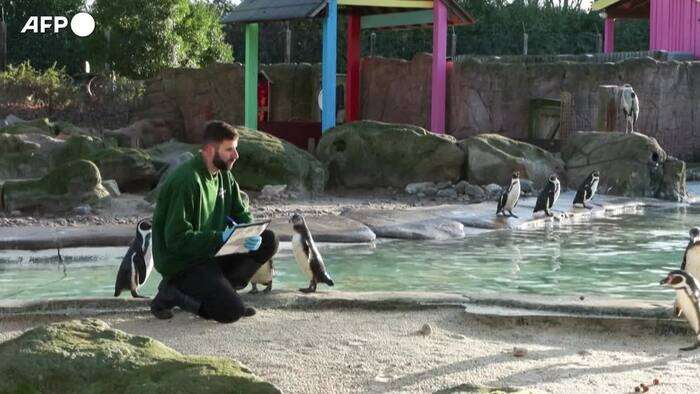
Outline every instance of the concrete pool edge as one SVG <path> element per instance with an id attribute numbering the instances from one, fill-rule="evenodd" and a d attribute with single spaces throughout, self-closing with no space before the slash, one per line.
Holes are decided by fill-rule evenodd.
<path id="1" fill-rule="evenodd" d="M 597 297 L 517 295 L 483 295 L 448 293 L 408 292 L 346 292 L 326 291 L 308 295 L 286 290 L 266 295 L 254 295 L 242 294 L 245 302 L 257 308 L 268 309 L 288 309 L 312 312 L 330 309 L 351 309 L 369 312 L 388 311 L 416 312 L 440 308 L 458 308 L 463 310 L 464 318 L 490 324 L 503 324 L 526 325 L 532 324 L 557 325 L 584 325 L 592 328 L 622 330 L 657 335 L 688 334 L 690 329 L 684 320 L 671 318 L 671 302 L 616 299 Z M 107 298 L 86 299 L 60 299 L 33 301 L 0 301 L 0 319 L 29 320 L 47 317 L 71 318 L 128 313 L 149 315 L 149 299 Z"/>

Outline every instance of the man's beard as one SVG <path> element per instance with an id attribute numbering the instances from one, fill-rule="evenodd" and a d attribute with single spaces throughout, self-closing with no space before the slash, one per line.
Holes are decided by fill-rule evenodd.
<path id="1" fill-rule="evenodd" d="M 222 171 L 230 171 L 228 163 L 221 158 L 218 152 L 216 152 L 214 157 L 213 159 L 213 163 L 215 167 Z"/>

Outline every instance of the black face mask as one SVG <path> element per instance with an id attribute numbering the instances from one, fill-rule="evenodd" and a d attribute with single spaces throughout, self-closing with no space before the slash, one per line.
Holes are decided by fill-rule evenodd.
<path id="1" fill-rule="evenodd" d="M 213 163 L 215 167 L 222 171 L 228 171 L 229 169 L 227 163 L 220 156 L 217 150 L 213 159 Z"/>

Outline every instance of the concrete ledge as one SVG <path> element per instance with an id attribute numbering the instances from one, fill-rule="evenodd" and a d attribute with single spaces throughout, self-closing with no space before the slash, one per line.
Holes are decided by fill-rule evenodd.
<path id="1" fill-rule="evenodd" d="M 690 335 L 690 328 L 685 320 L 671 318 L 671 306 L 664 303 L 635 300 L 623 300 L 595 297 L 580 299 L 576 297 L 556 297 L 517 295 L 513 294 L 493 296 L 418 292 L 347 292 L 325 291 L 307 295 L 293 291 L 276 291 L 269 295 L 241 293 L 245 302 L 257 308 L 270 309 L 321 310 L 328 309 L 357 309 L 371 311 L 388 311 L 393 310 L 418 311 L 442 308 L 457 308 L 463 310 L 465 319 L 478 321 L 486 324 L 587 326 L 592 328 L 606 330 L 621 330 L 652 335 Z M 123 313 L 148 314 L 150 300 L 125 298 L 92 298 L 88 299 L 61 299 L 23 302 L 0 302 L 0 318 L 18 320 L 37 319 L 48 316 L 81 317 Z"/>

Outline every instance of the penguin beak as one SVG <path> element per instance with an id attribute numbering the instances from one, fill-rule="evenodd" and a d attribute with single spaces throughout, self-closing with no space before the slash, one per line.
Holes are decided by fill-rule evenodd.
<path id="1" fill-rule="evenodd" d="M 670 284 L 671 281 L 670 276 L 667 276 L 667 277 L 661 280 L 659 284 L 662 285 L 666 285 Z"/>

